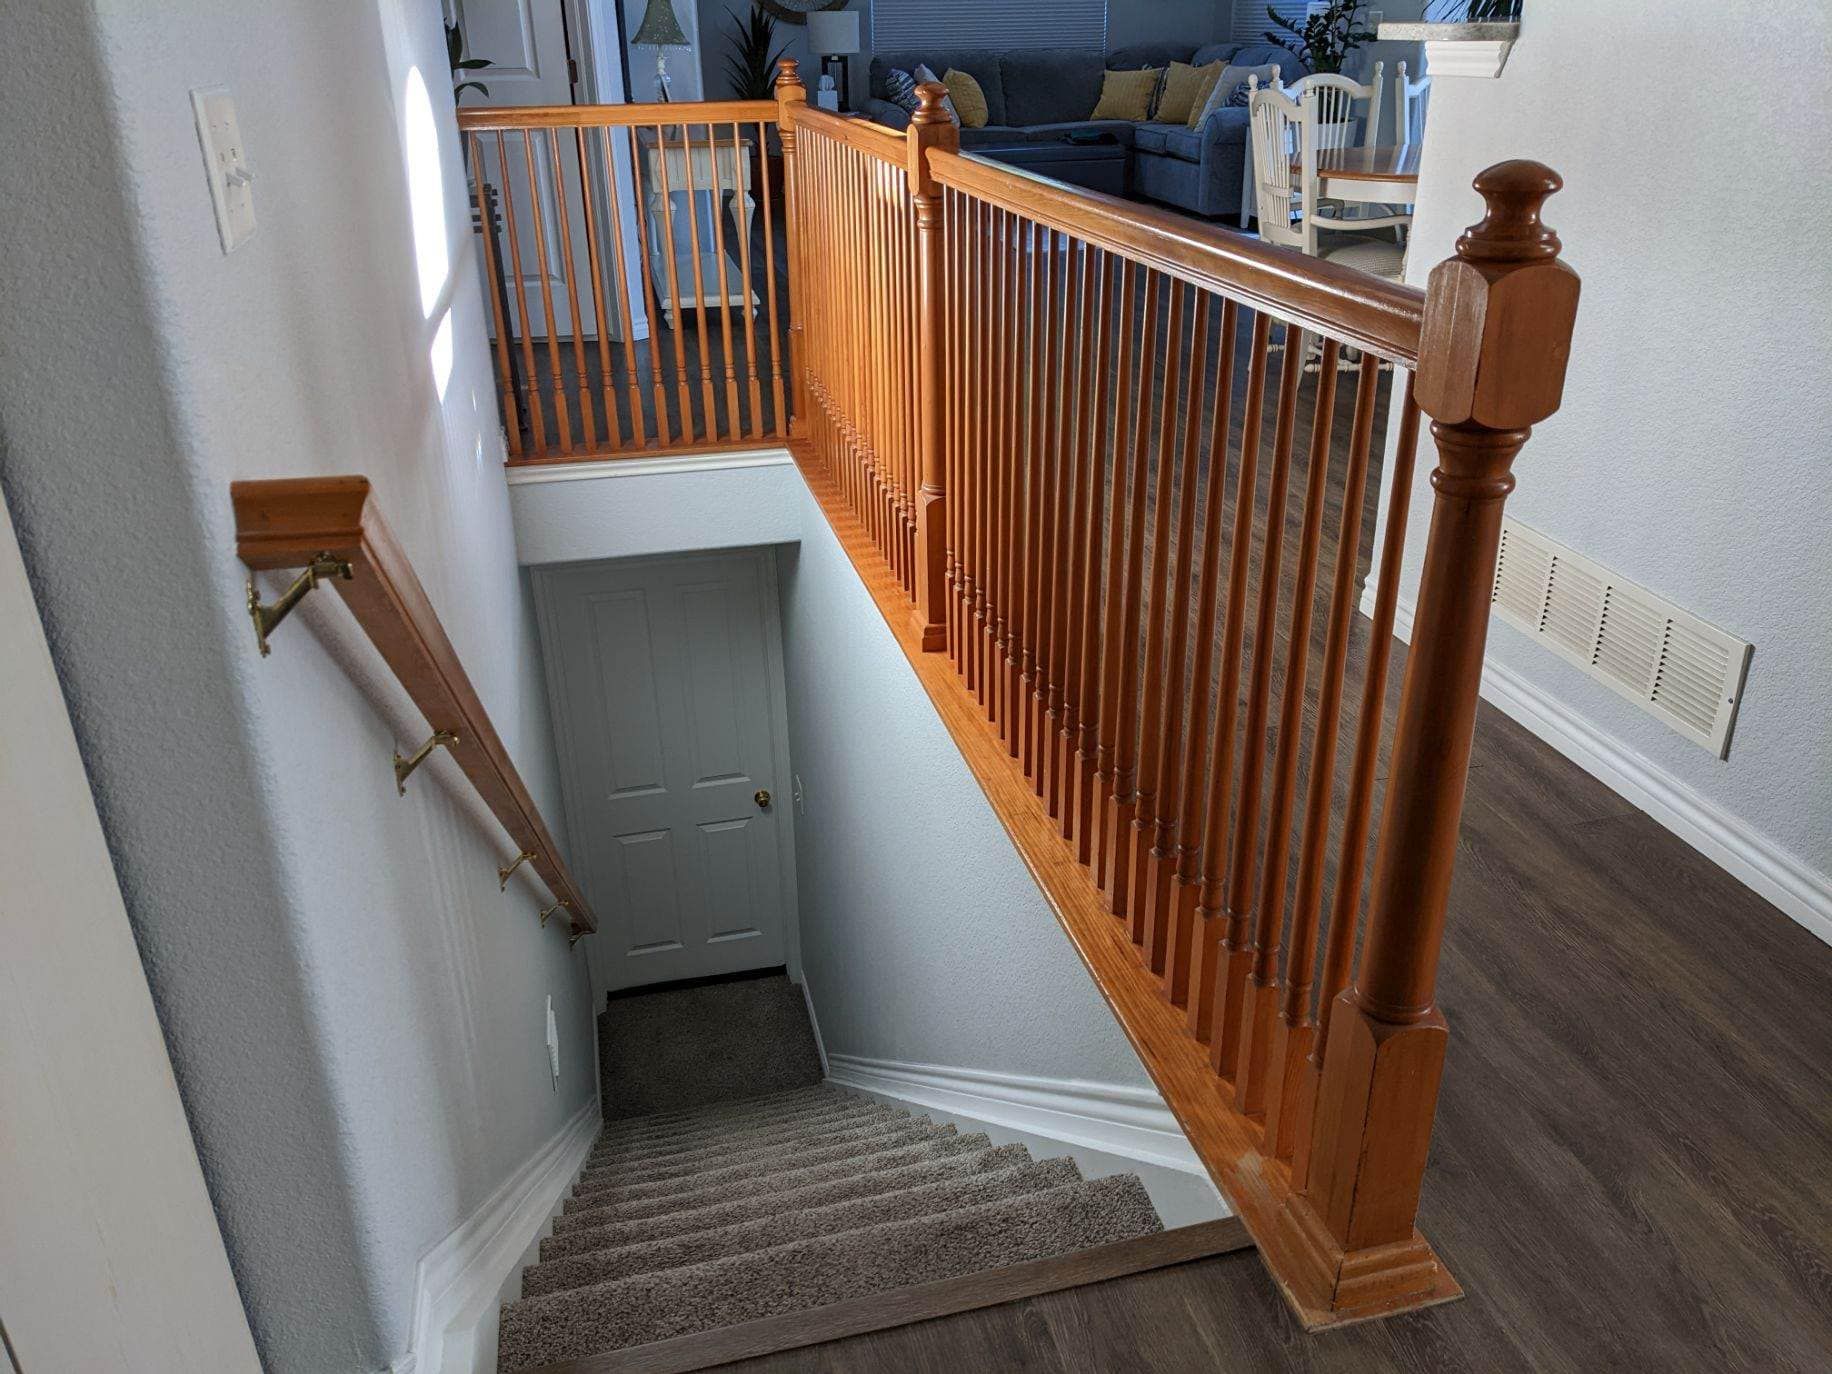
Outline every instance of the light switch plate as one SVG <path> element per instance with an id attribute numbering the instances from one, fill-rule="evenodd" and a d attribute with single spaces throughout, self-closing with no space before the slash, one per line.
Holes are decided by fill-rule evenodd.
<path id="1" fill-rule="evenodd" d="M 205 160 L 211 198 L 223 251 L 230 253 L 253 234 L 256 222 L 252 192 L 252 179 L 232 97 L 225 87 L 192 90 L 191 95 L 200 143 Z"/>

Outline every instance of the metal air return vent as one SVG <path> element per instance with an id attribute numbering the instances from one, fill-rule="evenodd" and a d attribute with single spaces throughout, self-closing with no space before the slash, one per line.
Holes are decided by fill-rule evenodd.
<path id="1" fill-rule="evenodd" d="M 1581 668 L 1697 744 L 1726 758 L 1753 646 L 1718 629 L 1543 534 L 1507 518 L 1504 523 L 1492 601 L 1493 613 Z"/>

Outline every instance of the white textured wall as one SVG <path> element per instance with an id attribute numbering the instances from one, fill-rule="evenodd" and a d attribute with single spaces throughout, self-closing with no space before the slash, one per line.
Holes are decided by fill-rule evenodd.
<path id="1" fill-rule="evenodd" d="M 1150 1082 L 817 506 L 803 487 L 804 529 L 799 551 L 784 555 L 782 587 L 792 754 L 805 795 L 797 833 L 803 963 L 828 1052 L 1005 1073 L 1148 1086 Z"/>
<path id="2" fill-rule="evenodd" d="M 518 583 L 436 0 L 145 5 L 133 0 L 31 0 L 9 25 L 11 77 L 0 86 L 0 166 L 12 206 L 0 269 L 4 480 L 241 1292 L 267 1367 L 281 1371 L 380 1368 L 407 1345 L 416 1261 L 555 1132 L 594 1091 L 589 988 L 560 928 L 538 930 L 530 886 L 499 896 L 494 871 L 509 846 L 447 760 L 431 765 L 398 800 L 387 758 L 426 729 L 338 605 L 321 592 L 277 635 L 272 659 L 255 656 L 232 547 L 231 478 L 366 472 L 539 805 L 559 822 L 533 621 Z M 257 235 L 228 257 L 219 248 L 187 91 L 228 85 L 256 176 Z M 431 220 L 451 259 L 429 310 L 422 302 L 408 203 L 402 93 L 415 65 L 431 91 L 443 192 Z M 442 405 L 428 353 L 449 306 L 456 356 Z M 563 1079 L 550 1085 L 542 1042 L 547 994 L 560 1017 Z"/>
<path id="3" fill-rule="evenodd" d="M 1490 634 L 1488 655 L 1724 824 L 1731 839 L 1784 870 L 1832 913 L 1832 560 L 1825 547 L 1832 507 L 1832 261 L 1824 251 L 1832 209 L 1832 17 L 1823 5 L 1778 7 L 1753 0 L 1688 0 L 1652 20 L 1643 8 L 1570 0 L 1530 0 L 1521 38 L 1499 80 L 1438 79 L 1433 92 L 1408 272 L 1420 284 L 1482 209 L 1469 181 L 1483 166 L 1510 156 L 1539 158 L 1566 180 L 1545 211 L 1584 282 L 1563 405 L 1523 449 L 1508 512 L 1757 645 L 1729 760 L 1719 761 L 1499 621 Z M 1788 99 L 1754 97 L 1743 53 L 1787 53 Z M 1402 595 L 1414 594 L 1429 509 L 1429 484 L 1417 483 Z M 1832 925 L 1797 900 L 1788 909 L 1832 939 Z M 1752 175 L 1770 189 L 1751 200 Z"/>

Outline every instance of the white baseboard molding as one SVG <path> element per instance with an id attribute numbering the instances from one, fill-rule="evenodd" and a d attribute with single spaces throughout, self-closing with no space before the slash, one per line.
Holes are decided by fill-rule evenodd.
<path id="1" fill-rule="evenodd" d="M 824 1077 L 831 1077 L 831 1067 L 821 1032 L 811 991 L 804 973 L 798 981 L 802 990 L 812 1032 Z"/>
<path id="2" fill-rule="evenodd" d="M 595 1093 L 564 1126 L 451 1232 L 429 1250 L 417 1265 L 411 1344 L 390 1366 L 390 1374 L 473 1374 L 476 1367 L 495 1370 L 494 1333 L 497 1301 L 505 1283 L 514 1277 L 529 1247 L 537 1241 L 573 1179 L 577 1176 L 601 1127 L 600 1105 Z M 486 1362 L 476 1360 L 476 1333 L 486 1322 L 492 1334 Z"/>
<path id="3" fill-rule="evenodd" d="M 709 451 L 703 454 L 684 453 L 653 457 L 638 457 L 559 463 L 548 466 L 509 467 L 506 471 L 506 482 L 511 486 L 587 480 L 609 477 L 626 477 L 786 465 L 794 461 L 787 447 L 772 446 L 754 449 Z"/>
<path id="4" fill-rule="evenodd" d="M 1822 941 L 1832 945 L 1832 878 L 1815 870 L 1612 735 L 1605 732 L 1511 668 L 1486 659 L 1480 693 L 1488 701 L 1775 906 Z M 1401 596 L 1396 606 L 1395 633 L 1403 642 L 1411 643 L 1414 603 Z M 1370 581 L 1360 609 L 1371 615 L 1374 583 Z"/>
<path id="5" fill-rule="evenodd" d="M 830 1054 L 828 1058 L 830 1081 L 946 1113 L 956 1113 L 1026 1133 L 1206 1178 L 1207 1172 L 1155 1089 Z"/>

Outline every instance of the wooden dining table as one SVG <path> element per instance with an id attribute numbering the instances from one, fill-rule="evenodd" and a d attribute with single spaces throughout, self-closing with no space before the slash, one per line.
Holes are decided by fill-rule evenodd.
<path id="1" fill-rule="evenodd" d="M 1321 148 L 1315 153 L 1319 196 L 1344 201 L 1409 204 L 1416 200 L 1420 144 L 1403 144 L 1390 146 Z M 1301 169 L 1295 159 L 1291 165 L 1295 175 Z"/>

